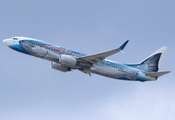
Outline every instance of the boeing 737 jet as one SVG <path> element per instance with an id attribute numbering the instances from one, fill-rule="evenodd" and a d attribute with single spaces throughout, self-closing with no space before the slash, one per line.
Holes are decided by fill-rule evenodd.
<path id="1" fill-rule="evenodd" d="M 140 82 L 149 81 L 154 81 L 158 79 L 158 77 L 159 77 L 170 72 L 171 71 L 158 72 L 159 68 L 169 49 L 169 48 L 164 46 L 145 59 L 139 63 L 135 64 L 122 64 L 105 59 L 109 56 L 110 56 L 119 52 L 122 52 L 128 42 L 127 40 L 123 45 L 122 44 L 119 48 L 115 49 L 109 51 L 96 54 L 89 55 L 65 48 L 59 46 L 53 45 L 43 41 L 31 38 L 25 37 L 14 37 L 7 39 L 3 40 L 4 43 L 13 50 L 37 57 L 51 61 L 51 68 L 64 72 L 75 70 L 78 70 L 91 76 L 91 73 L 93 73 L 107 77 L 124 80 L 135 81 L 142 81 Z"/>

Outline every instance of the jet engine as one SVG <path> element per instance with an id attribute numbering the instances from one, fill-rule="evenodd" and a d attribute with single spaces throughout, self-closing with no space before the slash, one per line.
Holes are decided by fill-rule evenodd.
<path id="1" fill-rule="evenodd" d="M 58 63 L 52 62 L 51 64 L 51 68 L 64 72 L 71 71 L 71 68 L 67 67 L 64 66 Z"/>
<path id="2" fill-rule="evenodd" d="M 60 58 L 59 62 L 62 64 L 64 64 L 70 66 L 76 66 L 77 60 L 77 59 L 71 56 L 67 55 L 61 55 Z"/>

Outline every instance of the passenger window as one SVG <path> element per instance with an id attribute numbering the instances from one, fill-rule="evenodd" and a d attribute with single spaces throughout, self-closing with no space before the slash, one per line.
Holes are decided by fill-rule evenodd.
<path id="1" fill-rule="evenodd" d="M 32 47 L 34 47 L 34 45 L 32 44 L 29 45 Z"/>

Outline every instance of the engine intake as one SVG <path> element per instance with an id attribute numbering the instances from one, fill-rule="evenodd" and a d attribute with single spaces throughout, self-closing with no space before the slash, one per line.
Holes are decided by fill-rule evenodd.
<path id="1" fill-rule="evenodd" d="M 70 66 L 76 66 L 77 60 L 77 59 L 71 56 L 67 55 L 61 55 L 60 58 L 59 62 L 62 64 L 64 64 Z"/>
<path id="2" fill-rule="evenodd" d="M 64 72 L 71 71 L 71 68 L 67 67 L 64 66 L 58 63 L 52 62 L 51 64 L 51 68 Z"/>

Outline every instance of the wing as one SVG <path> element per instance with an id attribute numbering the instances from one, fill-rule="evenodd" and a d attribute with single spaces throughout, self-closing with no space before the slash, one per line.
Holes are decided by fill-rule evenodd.
<path id="1" fill-rule="evenodd" d="M 128 42 L 130 41 L 128 39 L 126 42 L 117 49 L 111 50 L 106 52 L 90 55 L 77 58 L 79 62 L 80 61 L 81 63 L 81 61 L 84 62 L 92 63 L 93 64 L 98 62 L 101 61 L 107 57 L 117 53 L 123 50 Z"/>

